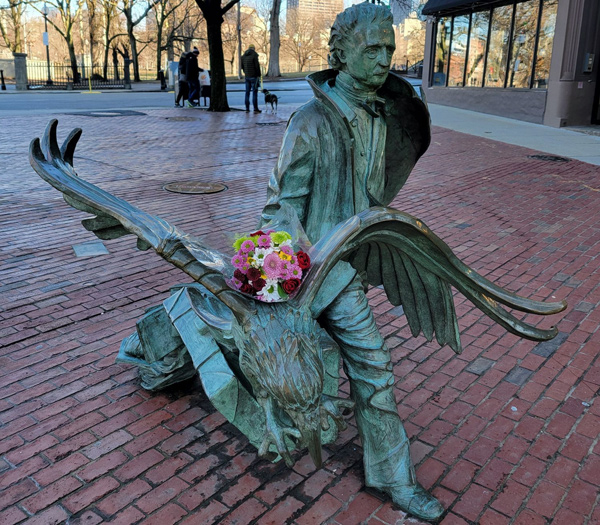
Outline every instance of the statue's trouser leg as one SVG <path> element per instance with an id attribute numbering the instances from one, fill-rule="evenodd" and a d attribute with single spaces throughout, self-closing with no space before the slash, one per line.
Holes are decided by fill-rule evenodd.
<path id="1" fill-rule="evenodd" d="M 389 352 L 377 328 L 360 280 L 355 279 L 325 311 L 320 321 L 340 346 L 346 373 L 350 381 L 352 398 L 356 404 L 355 415 L 364 450 L 364 458 L 366 485 L 373 487 L 409 486 L 416 484 L 416 478 L 410 457 L 409 441 L 397 411 L 393 389 L 394 379 Z"/>

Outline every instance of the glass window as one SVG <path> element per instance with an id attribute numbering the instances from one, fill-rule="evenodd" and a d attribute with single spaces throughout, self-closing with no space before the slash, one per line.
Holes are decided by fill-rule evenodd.
<path id="1" fill-rule="evenodd" d="M 467 64 L 466 79 L 466 86 L 482 87 L 483 78 L 483 72 L 487 42 L 490 12 L 488 11 L 477 12 L 472 14 L 471 25 L 469 49 Z"/>
<path id="2" fill-rule="evenodd" d="M 517 4 L 516 8 L 511 56 L 509 70 L 508 87 L 522 88 L 529 88 L 533 69 L 533 60 L 538 16 L 539 0 L 529 0 L 529 1 Z"/>
<path id="3" fill-rule="evenodd" d="M 511 5 L 494 8 L 492 14 L 491 30 L 487 66 L 485 80 L 485 87 L 504 87 L 506 72 L 509 47 L 510 30 L 512 21 L 513 6 Z"/>
<path id="4" fill-rule="evenodd" d="M 436 46 L 436 54 L 433 77 L 433 86 L 446 86 L 446 73 L 447 69 L 450 43 L 451 27 L 451 18 L 446 17 L 440 19 L 438 26 Z"/>
<path id="5" fill-rule="evenodd" d="M 548 81 L 552 51 L 553 40 L 557 13 L 558 0 L 543 0 L 542 5 L 542 13 L 539 36 L 537 55 L 535 65 L 535 76 L 533 88 L 546 88 Z"/>
<path id="6" fill-rule="evenodd" d="M 469 15 L 463 15 L 454 17 L 452 33 L 450 63 L 448 77 L 448 86 L 463 86 L 463 78 L 466 56 L 469 31 Z"/>

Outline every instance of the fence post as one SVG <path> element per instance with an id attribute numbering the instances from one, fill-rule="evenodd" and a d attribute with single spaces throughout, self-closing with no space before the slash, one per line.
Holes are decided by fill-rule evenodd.
<path id="1" fill-rule="evenodd" d="M 7 90 L 4 77 L 3 72 L 3 70 L 0 70 L 0 74 L 1 90 Z"/>
<path id="2" fill-rule="evenodd" d="M 27 53 L 13 53 L 14 62 L 15 70 L 15 79 L 16 89 L 20 91 L 28 90 L 27 63 Z"/>

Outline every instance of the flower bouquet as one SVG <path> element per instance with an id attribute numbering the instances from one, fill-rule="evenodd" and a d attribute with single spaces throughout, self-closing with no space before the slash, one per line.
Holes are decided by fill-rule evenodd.
<path id="1" fill-rule="evenodd" d="M 287 300 L 292 293 L 300 286 L 304 272 L 310 268 L 310 259 L 307 253 L 300 250 L 294 252 L 291 235 L 285 231 L 259 230 L 246 236 L 238 237 L 232 245 L 236 252 L 231 261 L 235 270 L 232 278 L 229 283 L 233 288 L 262 301 L 269 302 L 279 302 Z"/>

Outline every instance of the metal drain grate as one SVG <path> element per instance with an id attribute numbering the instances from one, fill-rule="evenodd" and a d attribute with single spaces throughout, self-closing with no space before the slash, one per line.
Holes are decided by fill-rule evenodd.
<path id="1" fill-rule="evenodd" d="M 171 192 L 185 194 L 206 194 L 217 193 L 226 190 L 227 186 L 221 183 L 210 183 L 195 181 L 184 181 L 180 182 L 175 182 L 167 184 L 162 188 L 165 190 Z"/>
<path id="2" fill-rule="evenodd" d="M 98 110 L 94 111 L 81 112 L 71 113 L 68 114 L 72 114 L 93 117 L 112 117 L 135 116 L 142 116 L 146 115 L 146 113 L 130 110 Z"/>
<path id="3" fill-rule="evenodd" d="M 528 158 L 544 161 L 553 162 L 568 162 L 571 160 L 570 159 L 558 156 L 548 155 L 529 155 Z"/>
<path id="4" fill-rule="evenodd" d="M 277 126 L 285 123 L 283 122 L 285 121 L 281 121 L 277 122 L 259 122 L 255 124 L 258 126 Z"/>

